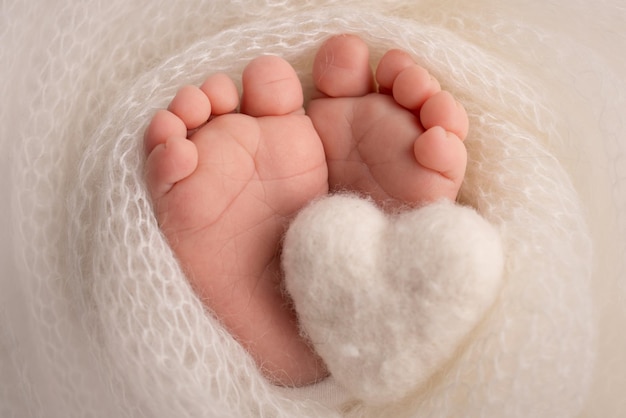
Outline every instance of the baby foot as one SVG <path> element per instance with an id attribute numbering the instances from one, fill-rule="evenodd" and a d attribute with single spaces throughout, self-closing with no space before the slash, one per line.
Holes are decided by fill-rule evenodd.
<path id="1" fill-rule="evenodd" d="M 367 199 L 337 194 L 318 200 L 300 212 L 284 238 L 283 257 L 286 287 L 293 299 L 303 332 L 307 334 L 336 380 L 348 393 L 366 403 L 381 404 L 398 401 L 423 385 L 450 360 L 493 302 L 501 279 L 503 260 L 498 232 L 471 209 L 453 204 L 464 176 L 467 152 L 462 142 L 468 132 L 468 118 L 462 106 L 404 52 L 394 49 L 383 56 L 374 75 L 370 69 L 368 48 L 359 37 L 345 35 L 332 38 L 322 45 L 314 61 L 313 75 L 318 94 L 306 109 L 324 145 L 328 167 L 330 188 L 335 191 L 347 190 L 371 196 L 378 206 Z M 382 209 L 421 206 L 393 213 L 385 213 Z"/>
<path id="2" fill-rule="evenodd" d="M 370 68 L 368 47 L 360 38 L 350 35 L 340 35 L 330 39 L 321 46 L 314 61 L 313 75 L 318 95 L 308 106 L 307 111 L 324 144 L 329 173 L 330 190 L 349 190 L 369 195 L 378 203 L 387 207 L 406 205 L 415 206 L 443 199 L 455 200 L 463 178 L 466 165 L 466 151 L 463 143 L 468 131 L 468 120 L 465 110 L 448 92 L 442 91 L 438 82 L 423 68 L 417 65 L 407 53 L 393 49 L 383 56 L 377 68 L 375 78 Z"/>
<path id="3" fill-rule="evenodd" d="M 323 147 L 309 118 L 304 115 L 302 88 L 293 67 L 278 57 L 262 56 L 251 62 L 242 73 L 243 93 L 240 101 L 233 80 L 222 74 L 212 75 L 200 88 L 189 86 L 180 89 L 167 109 L 156 113 L 145 133 L 146 181 L 160 226 L 195 290 L 209 309 L 250 353 L 266 376 L 275 383 L 286 385 L 305 385 L 326 376 L 325 366 L 300 336 L 294 312 L 281 287 L 282 278 L 278 253 L 282 236 L 289 221 L 307 202 L 328 192 L 327 173 Z M 241 113 L 234 113 L 239 104 Z"/>

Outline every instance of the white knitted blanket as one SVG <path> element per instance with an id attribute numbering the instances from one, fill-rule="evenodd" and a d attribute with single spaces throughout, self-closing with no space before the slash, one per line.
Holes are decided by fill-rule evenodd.
<path id="1" fill-rule="evenodd" d="M 626 9 L 620 0 L 475 1 L 447 0 L 284 0 L 182 1 L 114 0 L 33 2 L 6 0 L 0 5 L 0 93 L 3 100 L 0 125 L 0 234 L 0 417 L 617 417 L 626 414 L 626 307 L 626 129 L 624 125 L 626 105 Z M 258 54 L 279 54 L 295 66 L 308 94 L 311 89 L 310 65 L 317 46 L 330 35 L 343 32 L 359 33 L 371 46 L 373 62 L 392 46 L 406 49 L 464 103 L 470 116 L 469 167 L 459 202 L 483 216 L 467 229 L 486 220 L 497 237 L 494 281 L 482 288 L 469 279 L 461 284 L 448 281 L 438 289 L 437 311 L 423 298 L 416 301 L 425 338 L 416 342 L 414 334 L 393 341 L 392 356 L 405 355 L 403 373 L 382 376 L 365 367 L 382 359 L 367 357 L 361 370 L 337 368 L 336 377 L 304 389 L 279 389 L 266 383 L 247 354 L 203 307 L 190 288 L 154 219 L 143 182 L 142 132 L 156 108 L 164 107 L 181 84 L 198 83 L 209 73 L 223 71 L 238 79 L 245 64 Z M 307 217 L 286 243 L 298 256 L 316 260 L 300 237 L 325 231 Z M 323 351 L 328 360 L 347 359 L 364 347 L 339 339 L 344 349 Z M 408 242 L 447 262 L 434 236 Z M 383 288 L 379 299 L 411 309 L 411 302 L 392 288 Z M 374 309 L 363 325 L 374 331 L 383 326 Z M 317 318 L 310 319 L 310 306 L 300 306 L 313 335 Z M 339 316 L 331 302 L 317 307 L 323 315 Z M 454 220 L 454 213 L 442 209 L 432 219 Z M 364 233 L 346 221 L 346 233 Z M 380 338 L 373 346 L 376 353 L 384 352 Z M 496 262 L 502 249 L 503 270 Z"/>

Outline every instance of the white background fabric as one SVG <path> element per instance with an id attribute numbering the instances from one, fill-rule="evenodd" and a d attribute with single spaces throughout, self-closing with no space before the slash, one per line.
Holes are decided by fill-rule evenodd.
<path id="1" fill-rule="evenodd" d="M 626 412 L 626 332 L 626 143 L 624 126 L 626 65 L 626 9 L 619 0 L 581 1 L 343 1 L 317 0 L 187 1 L 5 1 L 0 9 L 0 92 L 2 99 L 0 138 L 1 241 L 0 246 L 0 417 L 110 416 L 303 417 L 338 416 L 585 416 L 620 417 Z M 199 82 L 208 72 L 225 71 L 237 78 L 246 62 L 260 53 L 278 53 L 294 64 L 306 87 L 310 90 L 310 65 L 316 46 L 331 33 L 360 33 L 372 46 L 374 60 L 388 47 L 405 47 L 465 103 L 473 123 L 468 142 L 470 165 L 461 198 L 499 226 L 508 244 L 507 284 L 495 309 L 453 362 L 406 401 L 375 408 L 357 402 L 335 407 L 343 399 L 333 384 L 294 392 L 278 390 L 265 384 L 244 353 L 194 298 L 154 222 L 141 180 L 140 136 L 153 110 L 165 105 L 180 84 Z"/>

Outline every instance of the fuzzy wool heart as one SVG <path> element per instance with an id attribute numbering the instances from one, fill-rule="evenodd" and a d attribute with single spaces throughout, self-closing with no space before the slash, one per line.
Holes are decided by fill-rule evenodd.
<path id="1" fill-rule="evenodd" d="M 451 358 L 460 345 L 493 303 L 502 278 L 503 256 L 499 234 L 493 226 L 471 209 L 447 202 L 441 202 L 395 215 L 386 215 L 369 200 L 347 195 L 335 195 L 315 202 L 301 212 L 290 227 L 285 238 L 283 261 L 287 290 L 293 299 L 302 329 L 326 363 L 334 378 L 354 396 L 369 403 L 381 403 L 399 399 L 418 387 Z"/>

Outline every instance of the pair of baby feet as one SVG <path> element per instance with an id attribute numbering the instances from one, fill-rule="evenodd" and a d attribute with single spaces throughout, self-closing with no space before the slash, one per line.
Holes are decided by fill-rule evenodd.
<path id="1" fill-rule="evenodd" d="M 465 109 L 404 51 L 388 50 L 372 73 L 367 45 L 357 36 L 343 35 L 330 38 L 320 48 L 314 60 L 313 75 L 317 93 L 304 112 L 302 87 L 292 66 L 277 56 L 261 56 L 249 63 L 242 75 L 243 92 L 241 98 L 232 80 L 223 74 L 210 75 L 201 87 L 183 86 L 166 109 L 155 114 L 145 133 L 146 181 L 160 226 L 195 291 L 208 308 L 249 352 L 268 380 L 280 385 L 303 386 L 326 377 L 325 365 L 300 334 L 295 312 L 281 287 L 282 277 L 280 262 L 281 240 L 291 219 L 311 201 L 332 191 L 350 191 L 366 195 L 386 209 L 421 205 L 441 199 L 455 199 L 464 176 L 467 155 L 462 141 L 469 131 Z"/>

